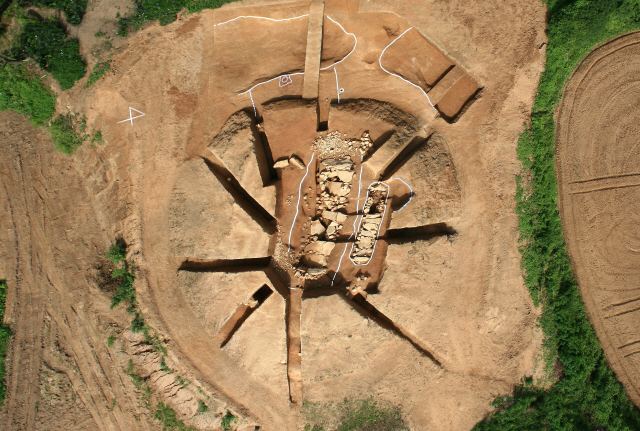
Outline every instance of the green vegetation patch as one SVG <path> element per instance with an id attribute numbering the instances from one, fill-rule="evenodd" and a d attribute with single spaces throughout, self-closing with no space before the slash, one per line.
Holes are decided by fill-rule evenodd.
<path id="1" fill-rule="evenodd" d="M 41 80 L 31 74 L 23 67 L 18 65 L 6 64 L 0 70 L 0 110 L 13 110 L 29 116 L 30 121 L 36 125 L 41 125 L 51 119 L 55 112 L 55 95 L 43 86 Z"/>
<path id="2" fill-rule="evenodd" d="M 79 43 L 77 39 L 67 40 L 66 30 L 60 22 L 54 19 L 48 19 L 40 21 L 27 20 L 22 30 L 19 47 L 12 50 L 13 53 L 32 58 L 37 61 L 41 68 L 51 73 L 63 89 L 70 89 L 75 82 L 84 76 L 86 72 L 86 67 L 83 59 L 79 51 Z"/>
<path id="3" fill-rule="evenodd" d="M 135 284 L 135 275 L 133 265 L 126 259 L 127 247 L 123 239 L 119 238 L 111 245 L 106 257 L 114 263 L 115 267 L 111 273 L 111 277 L 118 281 L 118 285 L 114 293 L 111 298 L 111 310 L 122 303 L 127 305 L 127 312 L 134 316 L 131 323 L 131 330 L 134 332 L 143 332 L 146 342 L 157 352 L 167 357 L 167 351 L 155 330 L 148 326 L 140 309 L 136 297 Z"/>
<path id="4" fill-rule="evenodd" d="M 110 70 L 111 65 L 111 61 L 109 60 L 104 62 L 96 64 L 84 88 L 86 89 L 96 82 Z"/>
<path id="5" fill-rule="evenodd" d="M 594 330 L 589 324 L 577 284 L 573 276 L 563 238 L 557 203 L 557 189 L 554 154 L 555 142 L 554 110 L 567 80 L 580 61 L 597 45 L 623 33 L 640 28 L 640 3 L 636 0 L 549 0 L 548 44 L 546 69 L 541 78 L 529 128 L 523 134 L 518 145 L 518 155 L 525 169 L 531 172 L 531 183 L 526 190 L 518 180 L 517 206 L 522 244 L 521 252 L 525 281 L 536 304 L 543 304 L 541 323 L 544 332 L 547 367 L 562 370 L 562 376 L 547 390 L 536 387 L 532 381 L 524 381 L 512 396 L 500 397 L 494 403 L 496 410 L 490 418 L 476 425 L 475 430 L 588 430 L 592 429 L 623 430 L 640 430 L 640 418 L 607 364 Z"/>
<path id="6" fill-rule="evenodd" d="M 231 429 L 232 423 L 236 422 L 238 418 L 234 415 L 228 410 L 227 410 L 225 415 L 222 419 L 221 424 L 222 429 L 225 431 L 230 431 Z"/>
<path id="7" fill-rule="evenodd" d="M 206 403 L 202 400 L 198 400 L 198 412 L 200 413 L 204 413 L 208 411 L 209 409 L 209 408 Z"/>
<path id="8" fill-rule="evenodd" d="M 157 21 L 162 25 L 166 25 L 175 21 L 177 17 L 177 13 L 185 8 L 189 13 L 193 13 L 208 9 L 218 8 L 225 4 L 237 1 L 235 0 L 135 0 L 136 5 L 134 14 L 127 18 L 121 19 L 119 23 L 119 34 L 126 36 L 130 29 L 139 30 L 146 22 Z"/>
<path id="9" fill-rule="evenodd" d="M 82 145 L 83 139 L 78 137 L 73 127 L 73 116 L 69 114 L 58 116 L 51 124 L 49 128 L 52 141 L 58 150 L 66 154 L 72 154 Z"/>
<path id="10" fill-rule="evenodd" d="M 399 409 L 390 405 L 377 401 L 372 397 L 367 398 L 345 399 L 339 403 L 320 404 L 304 401 L 303 408 L 306 422 L 305 431 L 327 431 L 331 430 L 342 431 L 408 431 L 409 429 L 405 424 Z"/>
<path id="11" fill-rule="evenodd" d="M 32 0 L 32 3 L 36 6 L 52 8 L 62 11 L 65 14 L 66 20 L 69 24 L 78 25 L 81 23 L 87 7 L 87 0 Z"/>
<path id="12" fill-rule="evenodd" d="M 8 288 L 5 280 L 0 280 L 0 407 L 3 405 L 6 394 L 6 384 L 5 380 L 6 372 L 6 358 L 8 347 L 12 334 L 9 326 L 3 323 L 5 312 L 7 293 Z"/>
<path id="13" fill-rule="evenodd" d="M 179 420 L 175 411 L 161 402 L 159 402 L 157 406 L 156 410 L 154 414 L 154 419 L 158 420 L 162 423 L 163 427 L 163 431 L 171 431 L 175 430 L 184 431 L 195 431 L 194 429 L 189 427 L 185 426 L 183 422 Z"/>
<path id="14" fill-rule="evenodd" d="M 96 144 L 100 145 L 104 143 L 101 131 L 100 130 L 96 130 L 98 131 L 95 131 L 91 139 L 91 143 L 92 145 Z"/>

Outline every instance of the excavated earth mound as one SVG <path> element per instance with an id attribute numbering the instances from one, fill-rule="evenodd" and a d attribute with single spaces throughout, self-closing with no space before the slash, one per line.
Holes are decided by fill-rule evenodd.
<path id="1" fill-rule="evenodd" d="M 589 317 L 603 346 L 607 360 L 636 405 L 640 405 L 640 33 L 632 33 L 612 40 L 597 48 L 584 59 L 567 84 L 557 117 L 557 174 L 560 191 L 559 200 L 564 234 L 573 269 L 581 290 Z"/>
<path id="2" fill-rule="evenodd" d="M 168 26 L 149 26 L 129 37 L 114 55 L 111 72 L 87 90 L 74 89 L 59 96 L 60 107 L 85 115 L 88 128 L 101 130 L 105 145 L 83 147 L 71 158 L 55 153 L 48 139 L 32 131 L 28 140 L 5 139 L 0 144 L 9 157 L 0 162 L 3 227 L 0 231 L 2 274 L 11 289 L 7 314 L 18 335 L 11 353 L 6 418 L 17 429 L 32 429 L 46 419 L 38 408 L 46 395 L 72 386 L 80 401 L 63 400 L 70 415 L 52 424 L 64 429 L 147 430 L 159 427 L 141 403 L 128 366 L 191 427 L 216 430 L 227 408 L 242 418 L 234 427 L 283 431 L 302 428 L 304 402 L 325 403 L 371 395 L 400 407 L 412 429 L 467 430 L 489 413 L 494 397 L 511 392 L 524 376 L 539 377 L 536 361 L 542 338 L 535 325 L 538 314 L 521 279 L 514 178 L 522 172 L 515 151 L 544 63 L 545 6 L 508 0 L 492 6 L 478 2 L 328 0 L 324 2 L 237 3 L 195 15 L 184 15 Z M 136 271 L 136 294 L 147 323 L 157 331 L 168 352 L 165 358 L 128 328 L 130 317 L 122 306 L 109 310 L 111 292 L 95 280 L 106 271 L 95 263 L 118 235 L 126 240 Z M 15 114 L 1 114 L 0 133 L 7 136 L 27 129 Z M 197 399 L 215 403 L 215 411 L 197 413 Z M 114 347 L 105 342 L 112 333 L 118 335 Z"/>

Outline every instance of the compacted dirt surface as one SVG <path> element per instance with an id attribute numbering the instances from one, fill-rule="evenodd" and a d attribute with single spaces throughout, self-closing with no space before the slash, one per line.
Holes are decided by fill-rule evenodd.
<path id="1" fill-rule="evenodd" d="M 515 209 L 516 142 L 530 111 L 544 60 L 545 10 L 542 3 L 441 1 L 366 2 L 328 0 L 324 2 L 243 2 L 195 15 L 182 15 L 168 27 L 149 26 L 118 42 L 110 74 L 86 90 L 80 85 L 59 97 L 59 110 L 86 115 L 88 128 L 102 131 L 104 145 L 82 147 L 72 158 L 56 153 L 44 133 L 13 113 L 0 113 L 2 202 L 2 274 L 11 289 L 6 314 L 16 333 L 9 357 L 9 392 L 1 419 L 13 429 L 158 429 L 144 391 L 126 373 L 141 375 L 153 398 L 169 404 L 190 427 L 219 430 L 221 417 L 228 409 L 239 417 L 234 429 L 296 430 L 304 427 L 303 402 L 325 403 L 371 395 L 399 407 L 412 430 L 467 430 L 490 413 L 493 398 L 510 392 L 524 376 L 538 377 L 541 336 L 535 325 L 538 314 L 522 281 Z M 109 267 L 103 253 L 118 235 L 125 240 L 136 271 L 136 289 L 141 309 L 168 352 L 163 357 L 142 337 L 128 330 L 130 317 L 121 306 L 110 311 Z M 198 399 L 216 407 L 198 414 Z"/>
<path id="2" fill-rule="evenodd" d="M 640 405 L 640 235 L 640 116 L 639 112 L 640 88 L 638 81 L 640 70 L 640 33 L 632 33 L 614 39 L 599 47 L 589 54 L 574 73 L 565 91 L 557 116 L 557 173 L 560 190 L 559 198 L 564 232 L 573 268 L 579 284 L 589 317 L 603 346 L 607 360 L 636 405 Z"/>

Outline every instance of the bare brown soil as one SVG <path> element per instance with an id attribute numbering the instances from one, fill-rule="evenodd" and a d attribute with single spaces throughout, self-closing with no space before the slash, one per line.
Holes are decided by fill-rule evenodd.
<path id="1" fill-rule="evenodd" d="M 576 277 L 579 284 L 589 317 L 603 346 L 607 360 L 636 405 L 640 405 L 640 305 L 640 178 L 639 115 L 640 33 L 632 33 L 612 40 L 597 48 L 586 57 L 572 76 L 566 88 L 557 116 L 557 173 L 560 190 L 559 199 L 565 238 Z"/>
<path id="2" fill-rule="evenodd" d="M 322 19 L 307 1 L 282 4 L 238 3 L 194 16 L 184 15 L 168 27 L 150 26 L 121 42 L 113 57 L 112 72 L 85 92 L 75 88 L 58 99 L 65 109 L 86 114 L 89 128 L 103 131 L 104 147 L 83 147 L 72 159 L 53 152 L 50 143 L 13 114 L 2 114 L 8 158 L 0 164 L 6 229 L 0 230 L 6 279 L 12 290 L 8 317 L 19 333 L 11 354 L 10 392 L 5 413 L 14 429 L 33 429 L 44 351 L 63 352 L 65 368 L 61 368 L 83 404 L 63 403 L 79 423 L 65 429 L 157 429 L 135 386 L 125 373 L 129 359 L 148 382 L 154 398 L 170 404 L 189 425 L 216 430 L 225 408 L 242 417 L 238 425 L 274 430 L 296 430 L 303 426 L 302 401 L 328 402 L 370 394 L 399 406 L 413 430 L 468 430 L 491 410 L 490 402 L 535 371 L 541 335 L 534 329 L 537 316 L 520 273 L 515 206 L 516 142 L 531 107 L 544 56 L 544 6 L 512 1 L 491 5 L 468 2 L 366 2 L 326 0 Z M 117 234 L 126 238 L 136 268 L 138 298 L 147 321 L 161 334 L 169 352 L 166 360 L 175 373 L 167 375 L 151 347 L 126 330 L 130 318 L 122 308 L 109 311 L 109 287 L 100 284 L 100 257 Z M 194 412 L 201 390 L 217 407 L 205 415 Z M 301 99 L 313 79 L 317 80 L 317 98 Z M 70 346 L 55 342 L 47 325 L 53 325 Z M 295 20 L 271 21 L 243 18 L 220 25 L 241 15 Z M 125 123 L 131 106 L 146 115 Z M 108 349 L 105 339 L 115 330 L 118 344 Z M 192 382 L 182 388 L 177 377 Z"/>

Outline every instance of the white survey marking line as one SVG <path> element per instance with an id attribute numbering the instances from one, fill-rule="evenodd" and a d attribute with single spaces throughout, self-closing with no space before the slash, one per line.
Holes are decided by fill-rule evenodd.
<path id="1" fill-rule="evenodd" d="M 305 174 L 299 185 L 299 192 L 296 209 L 296 214 L 295 214 L 291 229 L 290 230 L 288 244 L 288 252 L 290 251 L 291 247 L 291 238 L 293 230 L 294 227 L 298 216 L 301 196 L 301 191 L 303 183 L 305 180 L 309 172 L 309 168 L 314 159 L 315 153 L 312 153 L 312 155 L 311 159 L 307 165 Z"/>
<path id="2" fill-rule="evenodd" d="M 357 233 L 360 229 L 360 225 L 364 217 L 364 214 L 361 218 L 356 233 L 356 237 L 353 242 L 349 257 L 353 264 L 357 266 L 365 266 L 369 264 L 375 252 L 375 250 L 378 240 L 380 230 L 386 213 L 389 194 L 391 189 L 390 185 L 384 182 L 378 181 L 374 181 L 367 189 L 367 195 L 365 199 L 365 203 L 368 197 L 369 193 L 369 189 L 373 184 L 378 183 L 385 185 L 387 188 L 387 195 L 385 201 L 385 208 L 378 230 L 376 234 L 376 238 L 372 252 L 371 256 L 368 262 L 363 264 L 356 264 L 351 257 L 351 253 L 357 239 Z M 406 182 L 400 178 L 396 177 L 389 181 L 399 180 L 410 188 L 410 199 L 399 209 L 393 212 L 398 212 L 407 206 L 411 202 L 414 195 L 413 191 L 410 185 Z M 354 226 L 355 228 L 355 221 Z"/>
<path id="3" fill-rule="evenodd" d="M 432 108 L 435 110 L 436 109 L 432 103 L 429 97 L 423 88 L 413 83 L 399 75 L 390 72 L 383 67 L 381 60 L 386 50 L 390 47 L 405 34 L 409 31 L 413 29 L 413 27 L 406 30 L 399 36 L 395 39 L 387 46 L 383 50 L 379 58 L 379 64 L 382 70 L 391 75 L 399 78 L 417 88 L 424 94 Z"/>
<path id="4" fill-rule="evenodd" d="M 132 127 L 133 125 L 133 120 L 144 116 L 146 115 L 145 113 L 134 108 L 130 107 L 129 108 L 129 118 L 126 119 L 121 121 L 118 121 L 117 124 L 122 123 L 128 121 L 130 121 Z M 132 111 L 135 111 L 141 114 L 134 117 L 132 114 Z"/>
<path id="5" fill-rule="evenodd" d="M 329 16 L 327 14 L 327 18 L 339 26 L 345 34 L 349 35 L 353 37 L 355 42 L 353 47 L 352 49 L 345 57 L 329 66 L 322 68 L 320 68 L 321 72 L 323 70 L 327 70 L 345 61 L 355 50 L 357 46 L 358 41 L 356 36 L 352 33 L 348 33 L 341 24 L 336 21 Z"/>
<path id="6" fill-rule="evenodd" d="M 365 199 L 365 203 L 369 195 L 369 190 L 373 185 L 377 183 L 385 185 L 387 188 L 387 194 L 385 198 L 385 208 L 379 225 L 377 230 L 373 249 L 371 255 L 366 263 L 360 264 L 355 263 L 351 257 L 351 251 L 349 257 L 353 264 L 357 266 L 365 266 L 369 264 L 374 255 L 376 246 L 377 245 L 379 233 L 386 214 L 388 199 L 390 193 L 390 189 L 391 189 L 389 185 L 383 182 L 379 181 L 374 181 L 368 186 L 367 190 L 367 194 Z M 361 223 L 364 217 L 364 213 L 360 220 Z M 358 232 L 360 229 L 360 224 L 358 226 Z M 357 239 L 357 233 L 356 235 L 356 239 L 353 244 L 354 244 Z"/>
<path id="7" fill-rule="evenodd" d="M 347 244 L 346 242 L 345 245 L 343 252 L 339 261 L 339 264 L 336 270 L 332 279 L 331 286 L 335 285 L 334 284 L 335 279 L 340 269 L 342 261 L 346 252 L 346 250 L 348 246 L 348 242 L 351 238 L 353 236 L 353 232 L 347 240 Z"/>
<path id="8" fill-rule="evenodd" d="M 279 86 L 283 87 L 293 82 L 291 78 L 293 76 L 300 75 L 304 75 L 304 72 L 298 72 L 294 73 L 289 73 L 277 76 L 273 78 L 255 85 L 244 92 L 238 93 L 238 95 L 243 95 L 247 93 L 250 95 L 255 116 L 257 116 L 257 110 L 252 95 L 252 90 L 261 85 L 269 83 L 276 80 L 279 80 Z M 355 42 L 352 49 L 344 58 L 337 62 L 319 70 L 327 70 L 333 67 L 335 72 L 335 66 L 346 60 L 355 50 L 358 42 L 355 34 L 347 32 L 342 25 L 327 15 L 327 18 L 339 26 L 345 34 L 352 36 Z M 234 21 L 240 18 L 247 18 L 264 19 L 277 22 L 284 21 L 288 21 L 308 16 L 308 14 L 286 19 L 274 19 L 262 17 L 248 16 L 241 16 L 231 20 L 215 25 L 214 27 Z M 281 79 L 284 77 L 289 77 L 289 82 L 283 86 Z M 338 88 L 338 100 L 340 97 L 340 93 L 345 91 L 342 89 Z M 336 79 L 337 77 L 337 71 L 336 73 Z"/>
<path id="9" fill-rule="evenodd" d="M 398 180 L 405 184 L 410 190 L 410 198 L 402 207 L 397 210 L 393 211 L 395 212 L 398 212 L 408 205 L 411 202 L 414 195 L 413 191 L 411 187 L 408 183 L 401 179 L 397 177 L 389 181 L 391 181 Z"/>
<path id="10" fill-rule="evenodd" d="M 340 103 L 340 91 L 338 79 L 337 69 L 336 68 L 332 69 L 334 70 L 336 81 L 337 94 L 338 104 Z"/>
<path id="11" fill-rule="evenodd" d="M 215 24 L 214 27 L 220 26 L 243 18 L 250 18 L 266 20 L 274 22 L 290 21 L 293 20 L 309 16 L 309 14 L 299 16 L 290 18 L 277 19 L 265 17 L 253 16 L 239 16 L 237 17 L 221 23 Z"/>

